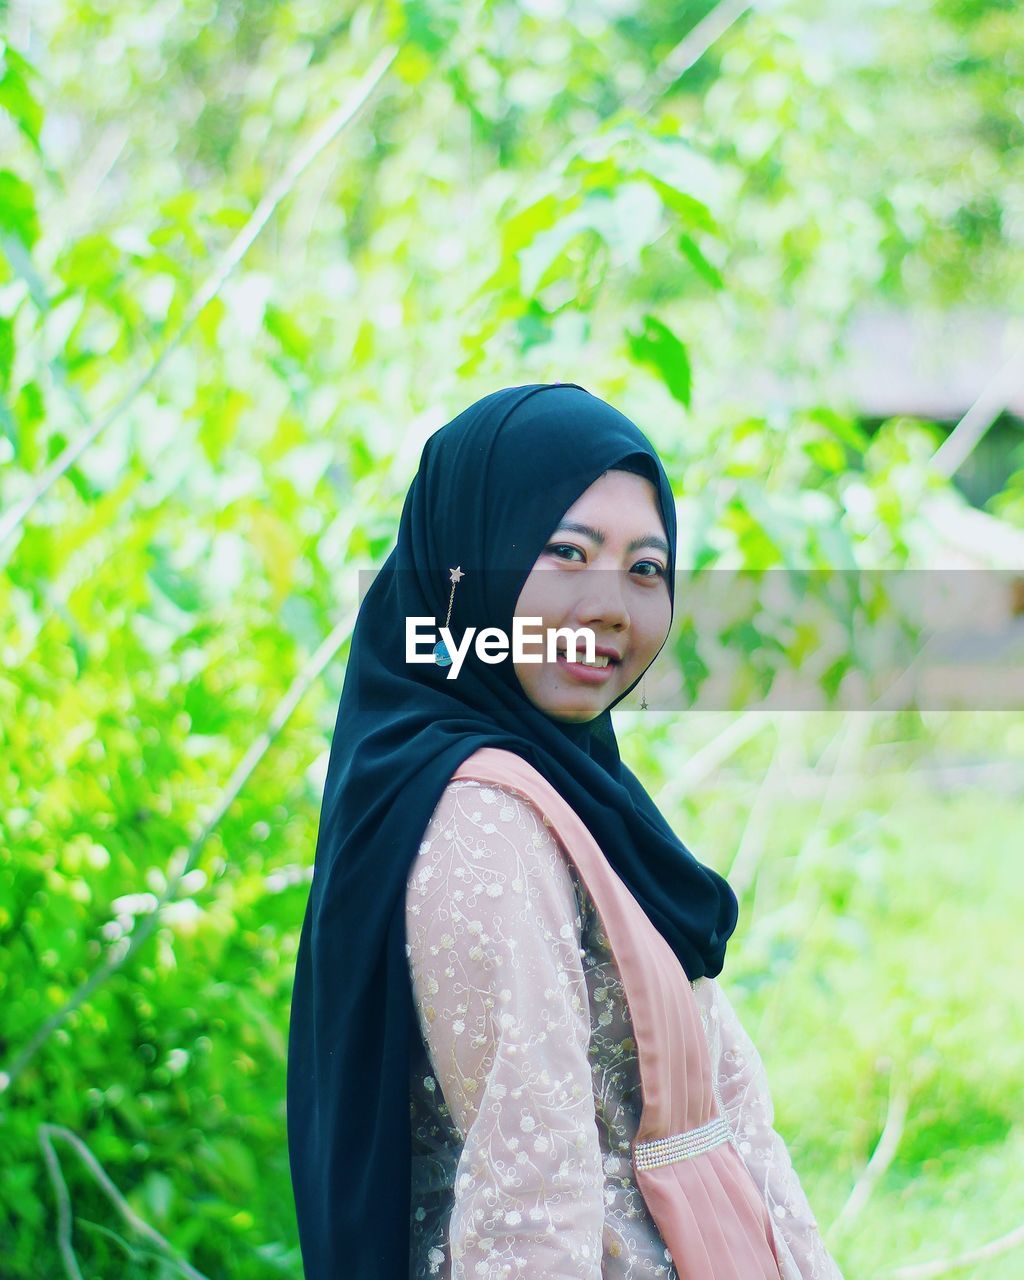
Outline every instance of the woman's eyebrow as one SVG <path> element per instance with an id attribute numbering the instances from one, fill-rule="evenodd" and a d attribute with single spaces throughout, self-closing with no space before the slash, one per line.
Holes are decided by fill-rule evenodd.
<path id="1" fill-rule="evenodd" d="M 578 533 L 590 538 L 599 545 L 603 545 L 606 540 L 604 533 L 588 525 L 569 520 L 562 520 L 556 530 L 565 530 Z M 650 534 L 631 540 L 626 549 L 631 552 L 646 546 L 650 546 L 669 554 L 669 547 L 665 540 L 657 535 Z"/>

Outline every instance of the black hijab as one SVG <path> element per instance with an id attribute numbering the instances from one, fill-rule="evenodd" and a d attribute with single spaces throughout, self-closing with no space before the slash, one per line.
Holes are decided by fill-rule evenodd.
<path id="1" fill-rule="evenodd" d="M 402 511 L 397 543 L 360 604 L 330 752 L 311 889 L 299 942 L 288 1047 L 287 1122 L 292 1177 L 306 1280 L 407 1280 L 409 1272 L 410 1152 L 409 1069 L 417 1026 L 406 947 L 405 896 L 407 878 L 429 820 L 454 770 L 480 747 L 508 748 L 534 766 L 570 803 L 691 977 L 718 975 L 737 916 L 737 899 L 724 879 L 689 853 L 619 755 L 609 711 L 582 725 L 556 721 L 527 700 L 510 659 L 487 665 L 470 649 L 457 679 L 448 679 L 446 667 L 405 662 L 405 618 L 413 616 L 446 620 L 452 567 L 462 567 L 448 627 L 457 643 L 466 627 L 498 626 L 511 637 L 515 604 L 532 567 L 567 508 L 604 472 L 617 466 L 649 475 L 656 487 L 670 551 L 668 582 L 672 602 L 676 541 L 675 502 L 661 460 L 634 422 L 578 385 L 558 383 L 502 388 L 473 404 L 428 439 Z"/>

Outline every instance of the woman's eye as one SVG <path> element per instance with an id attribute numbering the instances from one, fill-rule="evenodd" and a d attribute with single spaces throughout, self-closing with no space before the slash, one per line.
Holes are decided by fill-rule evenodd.
<path id="1" fill-rule="evenodd" d="M 653 578 L 665 575 L 667 571 L 663 566 L 656 562 L 648 560 L 639 562 L 635 567 L 644 566 L 648 567 L 654 572 L 643 573 L 641 576 Z"/>
<path id="2" fill-rule="evenodd" d="M 652 578 L 665 577 L 667 570 L 657 562 L 649 560 L 638 561 L 633 570 L 640 570 L 640 577 Z M 566 560 L 573 552 L 583 556 L 581 549 L 570 544 L 549 544 L 545 547 L 545 551 L 555 555 Z M 646 571 L 642 571 L 642 567 L 646 567 Z"/>
<path id="3" fill-rule="evenodd" d="M 571 552 L 579 552 L 582 556 L 580 549 L 569 544 L 549 544 L 544 551 L 554 554 L 564 551 Z"/>

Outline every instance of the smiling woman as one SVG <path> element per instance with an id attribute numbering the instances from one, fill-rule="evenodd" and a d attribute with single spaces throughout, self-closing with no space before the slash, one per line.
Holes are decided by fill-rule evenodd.
<path id="1" fill-rule="evenodd" d="M 551 1276 L 564 1280 L 809 1280 L 838 1278 L 778 1133 L 761 1064 L 717 981 L 737 918 L 737 899 L 722 876 L 695 859 L 619 754 L 610 713 L 634 688 L 666 642 L 673 615 L 676 521 L 672 489 L 656 451 L 632 420 L 576 384 L 533 384 L 488 394 L 429 438 L 403 508 L 397 543 L 359 608 L 331 752 L 309 902 L 300 939 L 289 1039 L 288 1134 L 306 1280 Z M 450 617 L 453 637 L 491 630 L 507 637 L 525 617 L 556 634 L 590 630 L 597 647 L 593 665 L 544 652 L 539 663 L 490 658 L 469 647 L 457 678 L 431 659 L 407 661 L 404 623 Z"/>
<path id="2" fill-rule="evenodd" d="M 657 656 L 668 636 L 672 612 L 667 580 L 668 548 L 656 485 L 642 473 L 621 466 L 608 471 L 592 483 L 564 514 L 528 576 L 516 605 L 516 616 L 540 617 L 542 628 L 589 628 L 595 635 L 596 665 L 559 657 L 556 663 L 514 663 L 517 677 L 532 704 L 556 719 L 575 722 L 592 721 L 640 678 Z"/>

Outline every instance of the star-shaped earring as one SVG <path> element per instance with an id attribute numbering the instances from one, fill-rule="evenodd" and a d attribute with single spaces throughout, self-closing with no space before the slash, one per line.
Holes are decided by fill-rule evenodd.
<path id="1" fill-rule="evenodd" d="M 456 586 L 464 575 L 460 565 L 450 569 L 451 590 L 445 624 L 446 628 L 450 619 Z M 443 640 L 441 640 L 434 646 L 435 661 L 438 666 L 447 666 L 451 664 L 451 656 Z"/>

